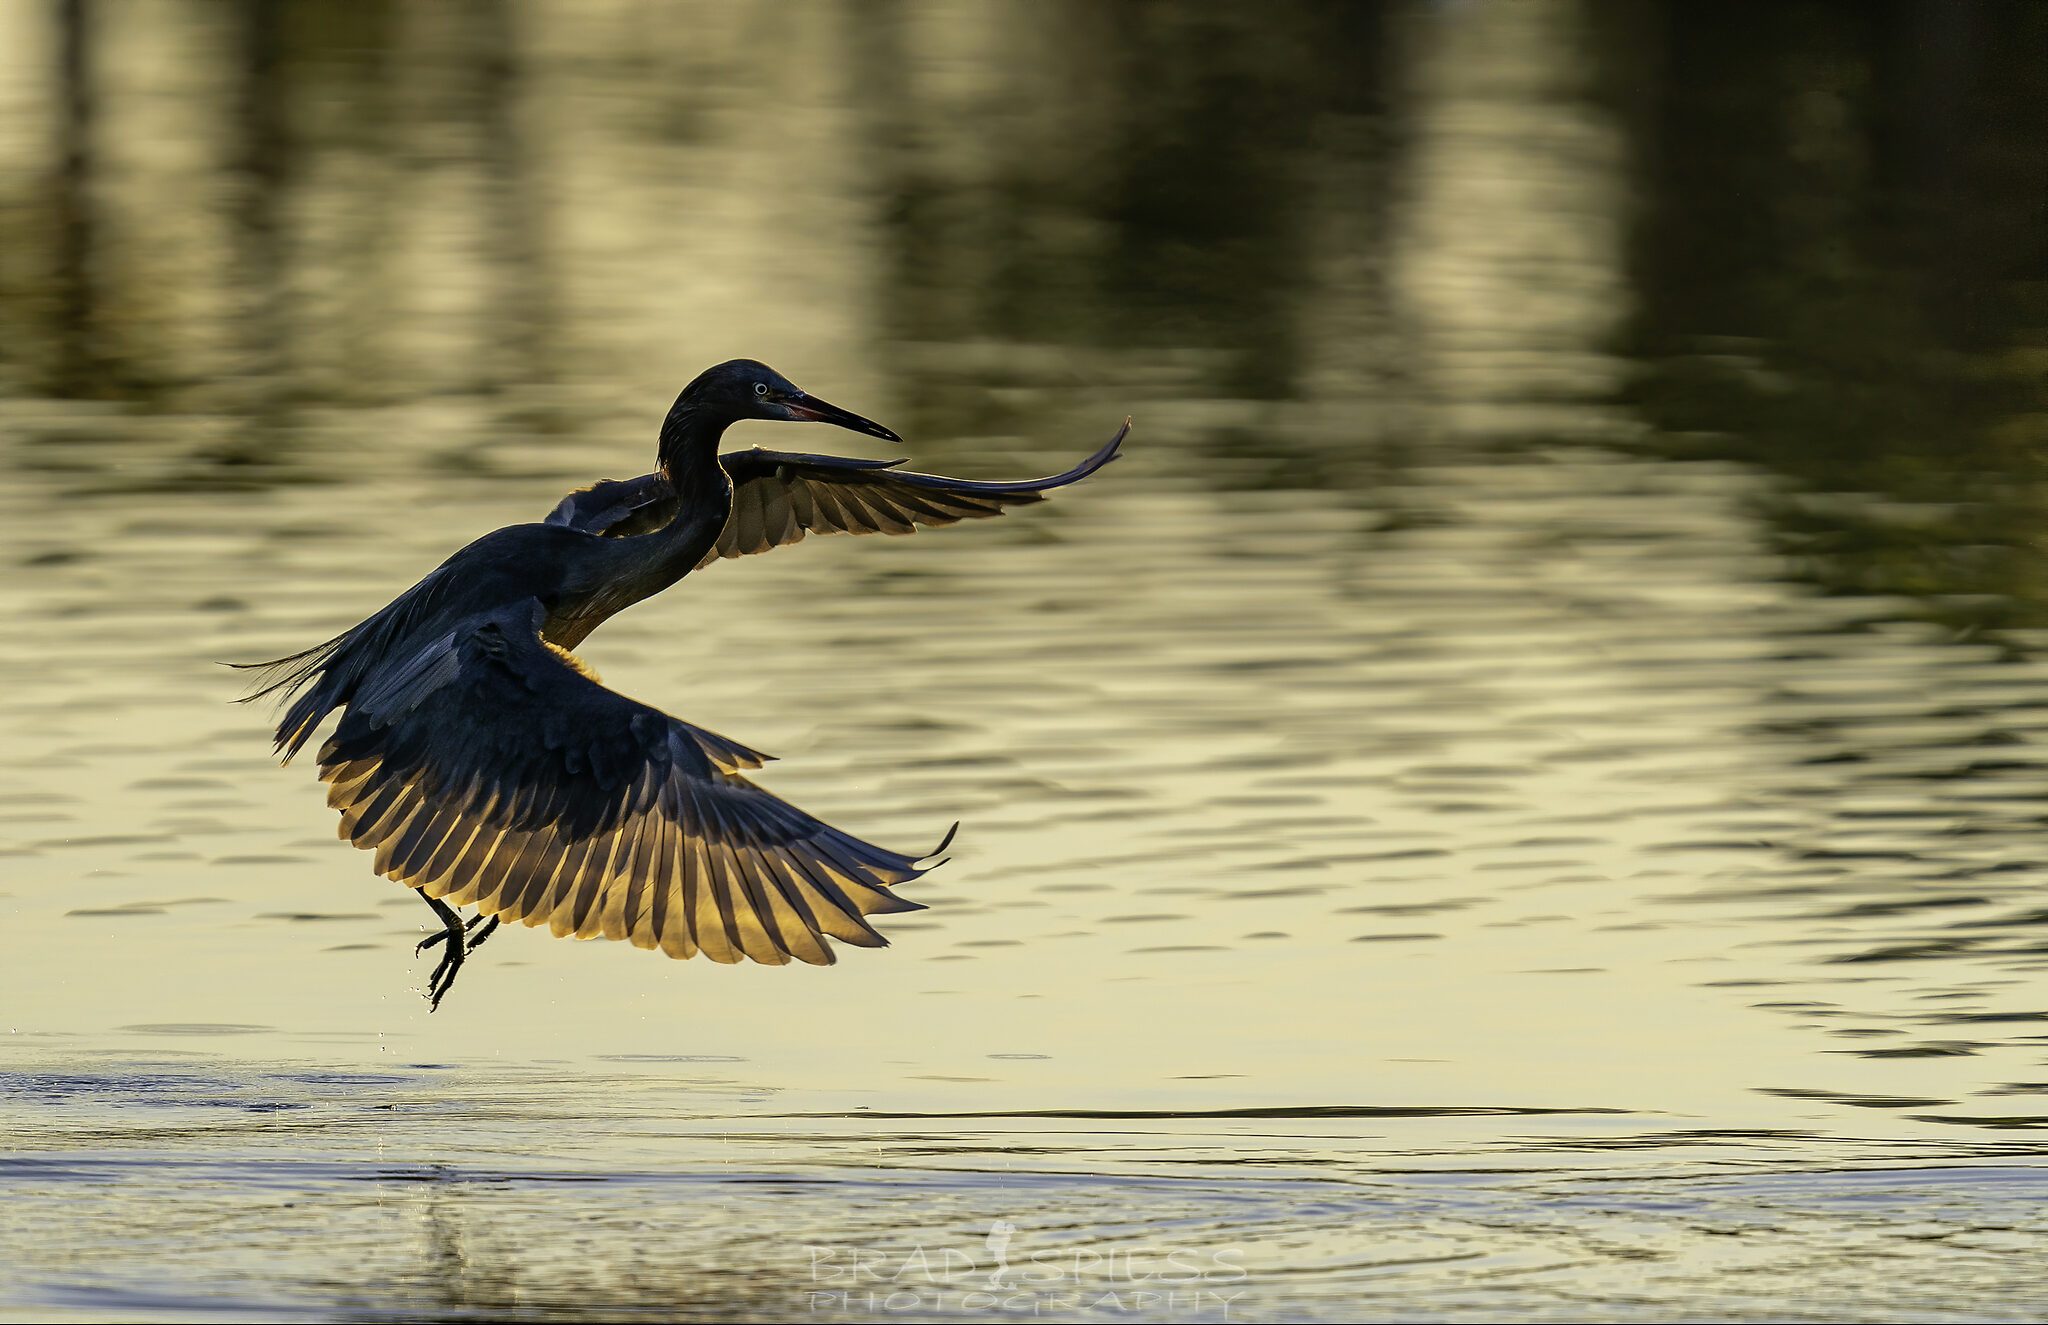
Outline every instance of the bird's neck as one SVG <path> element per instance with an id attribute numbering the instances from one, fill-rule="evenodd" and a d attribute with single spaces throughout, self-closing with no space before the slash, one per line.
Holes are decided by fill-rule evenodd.
<path id="1" fill-rule="evenodd" d="M 681 499 L 681 508 L 686 512 L 723 495 L 728 483 L 718 460 L 718 449 L 722 435 L 731 422 L 729 418 L 697 408 L 679 398 L 665 419 L 660 434 L 658 457 L 661 470 Z"/>
<path id="2" fill-rule="evenodd" d="M 648 537 L 650 545 L 666 548 L 666 558 L 679 563 L 678 577 L 694 566 L 716 537 L 730 512 L 732 488 L 717 455 L 721 436 L 732 420 L 728 416 L 696 409 L 680 398 L 666 416 L 660 434 L 658 457 L 661 470 L 678 497 L 676 513 L 665 528 Z"/>
<path id="3" fill-rule="evenodd" d="M 570 648 L 612 614 L 666 589 L 694 569 L 714 545 L 731 509 L 731 484 L 718 460 L 718 442 L 729 421 L 690 410 L 681 400 L 665 419 L 660 435 L 659 466 L 678 496 L 674 516 L 660 529 L 640 535 L 592 541 L 561 621 L 551 624 L 549 637 Z"/>

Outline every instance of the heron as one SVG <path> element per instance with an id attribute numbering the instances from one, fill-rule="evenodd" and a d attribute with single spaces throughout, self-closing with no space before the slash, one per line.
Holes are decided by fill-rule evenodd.
<path id="1" fill-rule="evenodd" d="M 745 775 L 771 756 L 612 691 L 572 651 L 605 620 L 715 562 L 792 544 L 814 533 L 895 534 L 996 515 L 1091 475 L 1116 458 L 1130 420 L 1098 451 L 1065 473 L 1018 481 L 979 481 L 901 470 L 902 462 L 750 449 L 720 454 L 722 435 L 743 419 L 821 423 L 899 444 L 891 429 L 810 395 L 759 360 L 735 359 L 709 368 L 681 390 L 660 426 L 656 470 L 634 479 L 602 481 L 566 496 L 542 522 L 510 525 L 476 539 L 360 624 L 301 653 L 257 664 L 249 700 L 272 696 L 283 706 L 274 748 L 287 764 L 337 709 L 341 716 L 316 758 L 343 839 L 374 854 L 374 872 L 417 891 L 442 926 L 417 948 L 443 947 L 425 994 L 436 1011 L 472 952 L 508 919 L 564 936 L 620 940 L 676 958 L 831 965 L 834 942 L 872 949 L 887 942 L 866 917 L 925 909 L 894 890 L 938 866 L 958 824 L 929 852 L 906 856 L 841 832 L 763 789 Z"/>

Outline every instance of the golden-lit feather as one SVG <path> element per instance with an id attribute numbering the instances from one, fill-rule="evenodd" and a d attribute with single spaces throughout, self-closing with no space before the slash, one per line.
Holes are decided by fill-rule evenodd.
<path id="1" fill-rule="evenodd" d="M 922 873 L 915 861 L 842 834 L 765 792 L 736 770 L 759 765 L 765 756 L 605 690 L 574 656 L 539 639 L 532 615 L 499 614 L 452 633 L 434 665 L 413 668 L 410 683 L 389 688 L 380 706 L 353 708 L 319 757 L 342 838 L 372 852 L 376 872 L 434 897 L 565 936 L 622 940 L 680 958 L 702 953 L 715 961 L 832 963 L 831 939 L 869 948 L 886 944 L 864 916 L 920 908 L 890 890 Z M 540 713 L 571 711 L 556 758 L 517 758 L 548 745 Z M 449 737 L 465 732 L 470 752 Z"/>

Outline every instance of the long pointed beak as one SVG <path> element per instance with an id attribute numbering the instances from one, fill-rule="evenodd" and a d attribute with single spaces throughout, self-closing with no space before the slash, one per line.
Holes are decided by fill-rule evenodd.
<path id="1" fill-rule="evenodd" d="M 806 394 L 781 402 L 789 420 L 826 423 L 894 442 L 903 440 L 895 432 L 873 421 Z"/>

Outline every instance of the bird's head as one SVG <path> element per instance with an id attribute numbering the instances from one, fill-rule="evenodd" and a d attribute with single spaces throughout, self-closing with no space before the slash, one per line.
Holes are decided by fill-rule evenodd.
<path id="1" fill-rule="evenodd" d="M 677 400 L 674 413 L 686 411 L 713 420 L 721 426 L 747 419 L 827 423 L 893 442 L 902 441 L 893 431 L 868 419 L 811 396 L 775 370 L 754 359 L 735 359 L 717 365 L 703 372 L 687 386 Z"/>

